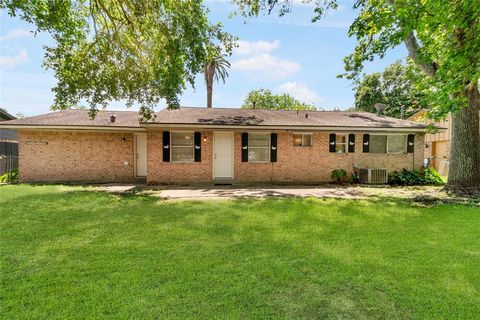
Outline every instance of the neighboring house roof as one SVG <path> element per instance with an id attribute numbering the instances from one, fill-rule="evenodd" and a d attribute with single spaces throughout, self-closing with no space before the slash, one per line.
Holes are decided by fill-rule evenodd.
<path id="1" fill-rule="evenodd" d="M 0 121 L 4 121 L 9 120 L 16 119 L 16 117 L 8 113 L 5 109 L 1 108 L 0 109 Z"/>
<path id="2" fill-rule="evenodd" d="M 418 122 L 424 122 L 428 119 L 426 119 L 427 114 L 427 110 L 423 109 L 421 109 L 414 114 L 407 118 L 408 120 Z"/>
<path id="3" fill-rule="evenodd" d="M 366 112 L 311 111 L 306 111 L 250 110 L 227 108 L 197 108 L 183 107 L 176 110 L 170 110 L 164 109 L 157 113 L 155 120 L 146 124 L 140 124 L 138 112 L 132 111 L 111 111 L 103 110 L 98 113 L 94 120 L 90 119 L 86 110 L 65 110 L 38 116 L 31 117 L 0 123 L 0 127 L 19 128 L 40 128 L 45 127 L 75 129 L 101 128 L 106 129 L 141 129 L 145 127 L 192 127 L 215 128 L 221 127 L 238 128 L 251 128 L 328 130 L 357 129 L 373 131 L 407 130 L 414 131 L 425 131 L 427 127 L 425 124 L 378 115 Z M 111 114 L 116 114 L 116 122 L 110 122 Z"/>
<path id="4" fill-rule="evenodd" d="M 14 142 L 14 143 L 18 141 L 17 132 L 13 130 L 1 129 L 0 127 L 0 141 L 3 142 Z M 0 108 L 0 122 L 16 119 L 16 117 L 10 114 L 4 109 Z"/>

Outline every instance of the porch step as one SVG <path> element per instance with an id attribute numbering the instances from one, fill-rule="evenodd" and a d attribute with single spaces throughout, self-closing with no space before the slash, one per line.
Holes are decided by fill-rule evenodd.
<path id="1" fill-rule="evenodd" d="M 135 177 L 134 180 L 135 183 L 146 184 L 146 177 Z"/>
<path id="2" fill-rule="evenodd" d="M 214 185 L 232 185 L 233 183 L 233 179 L 229 178 L 215 178 L 214 181 Z"/>

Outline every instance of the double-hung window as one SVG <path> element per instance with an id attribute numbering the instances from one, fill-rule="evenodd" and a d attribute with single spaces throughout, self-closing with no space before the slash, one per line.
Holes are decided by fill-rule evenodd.
<path id="1" fill-rule="evenodd" d="M 372 153 L 400 154 L 405 152 L 406 142 L 406 135 L 370 135 L 370 142 L 369 152 Z"/>
<path id="2" fill-rule="evenodd" d="M 372 153 L 386 153 L 387 149 L 386 150 L 387 142 L 387 136 L 385 135 L 370 135 L 370 140 L 369 145 L 370 143 L 369 152 Z"/>
<path id="3" fill-rule="evenodd" d="M 388 154 L 400 154 L 405 152 L 406 140 L 406 136 L 404 135 L 389 135 L 387 139 L 387 150 Z"/>
<path id="4" fill-rule="evenodd" d="M 339 153 L 347 153 L 348 149 L 348 145 L 347 147 L 348 141 L 348 135 L 346 134 L 336 134 L 336 152 Z"/>
<path id="5" fill-rule="evenodd" d="M 194 162 L 194 132 L 171 132 L 171 157 L 173 162 Z"/>
<path id="6" fill-rule="evenodd" d="M 311 147 L 312 145 L 312 134 L 310 133 L 294 133 L 293 136 L 293 146 Z"/>
<path id="7" fill-rule="evenodd" d="M 266 133 L 248 133 L 248 162 L 270 162 L 270 134 Z"/>

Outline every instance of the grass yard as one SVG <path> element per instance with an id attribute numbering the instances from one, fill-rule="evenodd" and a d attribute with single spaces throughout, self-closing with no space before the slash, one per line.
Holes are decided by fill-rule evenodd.
<path id="1" fill-rule="evenodd" d="M 480 208 L 473 205 L 441 205 L 422 207 L 400 199 L 353 200 L 289 199 L 165 202 L 153 196 L 132 195 L 116 196 L 80 187 L 19 185 L 15 186 L 0 186 L 1 276 L 0 298 L 2 319 L 116 318 L 157 319 L 263 319 L 267 318 L 296 319 L 330 318 L 339 319 L 471 319 L 480 317 Z"/>

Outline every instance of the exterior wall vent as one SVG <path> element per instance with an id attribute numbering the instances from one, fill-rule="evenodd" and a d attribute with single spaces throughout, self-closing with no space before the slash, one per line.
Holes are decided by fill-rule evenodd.
<path id="1" fill-rule="evenodd" d="M 385 169 L 360 169 L 359 172 L 359 178 L 361 183 L 372 184 L 384 184 L 388 183 L 388 177 L 387 170 Z"/>

